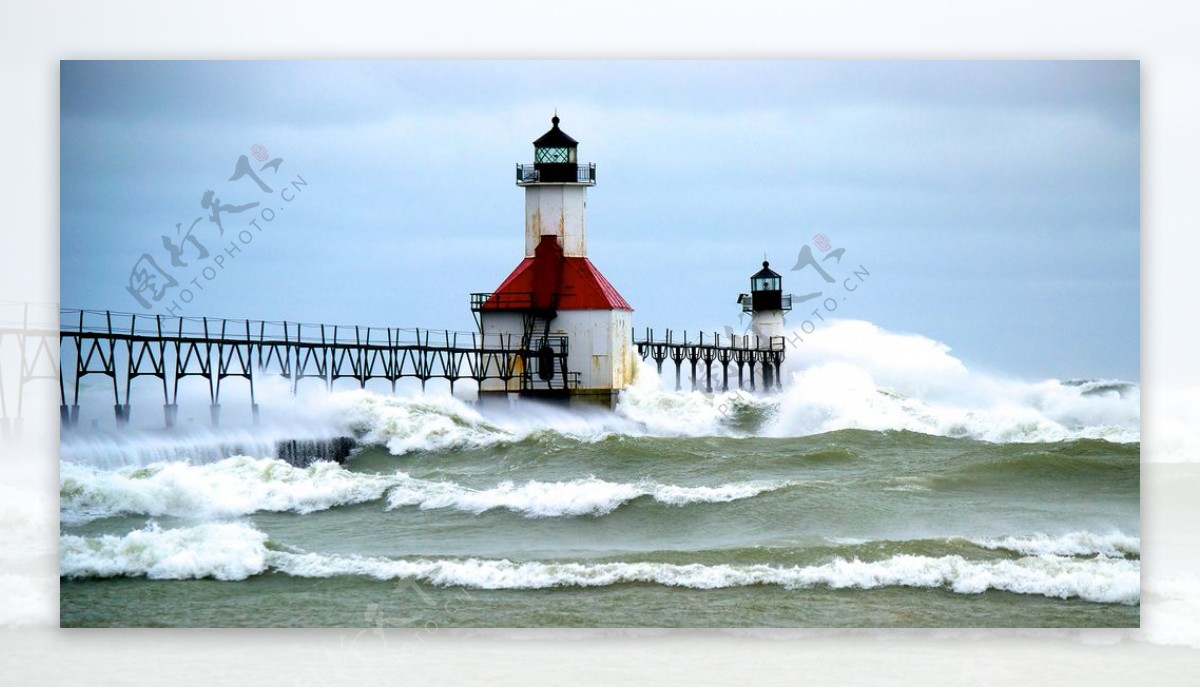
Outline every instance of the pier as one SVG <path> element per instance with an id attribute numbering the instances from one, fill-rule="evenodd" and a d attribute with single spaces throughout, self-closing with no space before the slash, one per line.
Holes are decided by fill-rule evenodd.
<path id="1" fill-rule="evenodd" d="M 465 382 L 481 387 L 486 380 L 518 381 L 521 388 L 533 391 L 567 389 L 575 382 L 565 363 L 569 351 L 567 337 L 541 336 L 520 337 L 442 330 L 327 325 L 291 322 L 132 314 L 89 310 L 61 309 L 59 371 L 62 427 L 73 427 L 78 423 L 80 382 L 88 375 L 102 375 L 111 379 L 114 413 L 119 426 L 129 423 L 133 381 L 143 377 L 155 379 L 162 390 L 165 425 L 174 427 L 180 384 L 191 377 L 208 391 L 212 424 L 219 425 L 221 391 L 229 377 L 248 382 L 252 414 L 258 420 L 255 382 L 267 376 L 281 376 L 291 382 L 293 394 L 304 379 L 312 378 L 330 390 L 337 379 L 353 379 L 364 389 L 370 379 L 388 380 L 394 394 L 397 381 L 409 377 L 420 381 L 423 389 L 429 380 L 446 379 L 453 393 L 455 384 Z"/>
<path id="2" fill-rule="evenodd" d="M 714 392 L 713 377 L 715 369 L 719 364 L 721 376 L 719 391 L 730 391 L 730 366 L 735 366 L 737 388 L 756 390 L 755 370 L 757 366 L 763 392 L 781 387 L 780 371 L 785 355 L 785 340 L 784 336 L 728 335 L 699 333 L 695 338 L 689 338 L 686 331 L 680 336 L 668 329 L 663 338 L 656 338 L 652 329 L 646 329 L 641 339 L 634 332 L 633 343 L 640 357 L 653 359 L 661 377 L 664 362 L 670 359 L 675 365 L 676 391 L 681 389 L 683 363 L 688 362 L 690 369 L 691 390 Z M 697 369 L 703 363 L 704 381 L 700 382 Z"/>
<path id="3" fill-rule="evenodd" d="M 569 337 L 545 334 L 545 328 L 531 328 L 522 336 L 407 328 L 348 326 L 277 321 L 147 315 L 94 310 L 60 309 L 57 332 L 45 323 L 33 324 L 26 317 L 0 328 L 0 338 L 17 340 L 22 354 L 18 379 L 8 381 L 16 390 L 17 409 L 5 408 L 2 416 L 19 418 L 23 387 L 37 380 L 58 378 L 62 428 L 78 426 L 81 382 L 90 374 L 109 378 L 114 414 L 118 427 L 129 424 L 135 381 L 147 377 L 161 392 L 164 426 L 176 426 L 180 385 L 197 385 L 206 393 L 212 426 L 220 425 L 221 393 L 232 381 L 244 380 L 254 421 L 260 414 L 254 388 L 269 376 L 288 380 L 293 394 L 307 378 L 331 391 L 336 380 L 351 379 L 364 389 L 370 379 L 387 381 L 395 393 L 397 381 L 411 377 L 425 386 L 430 380 L 447 380 L 453 393 L 455 385 L 468 384 L 480 390 L 489 379 L 515 384 L 536 394 L 574 389 L 580 375 L 568 369 Z M 780 369 L 785 356 L 785 338 L 700 333 L 694 336 L 667 330 L 659 337 L 652 328 L 632 333 L 632 343 L 641 359 L 652 359 L 661 375 L 665 361 L 674 363 L 677 391 L 688 376 L 691 389 L 708 392 L 736 389 L 767 391 L 780 388 Z M 53 351 L 53 338 L 59 338 L 58 351 Z"/>

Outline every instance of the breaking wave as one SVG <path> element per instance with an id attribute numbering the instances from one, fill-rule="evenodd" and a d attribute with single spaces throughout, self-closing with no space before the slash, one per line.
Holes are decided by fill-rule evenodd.
<path id="1" fill-rule="evenodd" d="M 250 514 L 259 511 L 289 511 L 307 513 L 337 506 L 379 500 L 395 481 L 385 476 L 353 473 L 334 463 L 318 462 L 306 468 L 299 468 L 277 459 L 258 459 L 239 455 L 208 464 L 194 465 L 181 461 L 107 471 L 65 462 L 60 467 L 60 517 L 65 524 L 78 523 L 110 516 L 130 514 L 154 516 L 221 517 Z"/>
<path id="2" fill-rule="evenodd" d="M 1140 538 L 1116 532 L 1101 535 L 1088 532 L 1075 532 L 1056 536 L 1039 534 L 978 540 L 972 540 L 973 543 L 987 549 L 1011 551 L 1021 555 L 1032 556 L 1090 557 L 1097 556 L 1115 558 L 1140 557 Z"/>
<path id="3" fill-rule="evenodd" d="M 494 509 L 506 509 L 531 517 L 604 515 L 633 500 L 646 496 L 666 505 L 681 506 L 697 503 L 720 503 L 743 499 L 784 487 L 790 483 L 765 481 L 740 482 L 713 486 L 679 486 L 644 480 L 630 483 L 612 482 L 593 477 L 566 481 L 502 482 L 495 487 L 479 489 L 452 482 L 418 479 L 398 470 L 391 474 L 357 473 L 330 462 L 317 462 L 306 468 L 297 468 L 281 460 L 239 456 L 196 466 L 181 461 L 107 471 L 63 462 L 60 473 L 60 515 L 64 524 L 76 524 L 116 515 L 176 516 L 196 518 L 217 518 L 252 514 L 261 511 L 306 513 L 386 498 L 389 510 L 413 505 L 423 509 L 447 508 L 479 514 Z"/>
<path id="4" fill-rule="evenodd" d="M 683 564 L 655 562 L 517 562 L 476 558 L 458 559 L 396 559 L 289 552 L 270 547 L 266 535 L 245 524 L 227 523 L 166 530 L 153 525 L 121 536 L 61 536 L 60 572 L 64 578 L 95 578 L 136 575 L 156 579 L 213 578 L 219 580 L 239 580 L 272 571 L 305 578 L 361 576 L 382 580 L 408 579 L 438 586 L 460 586 L 477 589 L 510 590 L 648 584 L 698 589 L 775 585 L 791 590 L 816 587 L 870 589 L 894 586 L 943 589 L 961 594 L 977 594 L 992 590 L 1065 599 L 1076 598 L 1092 602 L 1137 605 L 1140 597 L 1140 561 L 1121 558 L 1082 559 L 1054 556 L 1024 556 L 1014 559 L 974 560 L 958 555 L 934 556 L 898 554 L 874 562 L 835 557 L 826 563 L 804 566 Z"/>
<path id="5" fill-rule="evenodd" d="M 831 322 L 790 350 L 784 371 L 790 380 L 782 394 L 774 420 L 763 431 L 771 436 L 794 436 L 850 428 L 873 430 L 909 430 L 926 434 L 969 438 L 993 442 L 1052 442 L 1087 438 L 1121 442 L 1140 441 L 1140 387 L 1134 383 L 1115 380 L 1048 380 L 1029 382 L 976 373 L 950 354 L 948 346 L 919 335 L 890 333 L 864 320 Z"/>
<path id="6" fill-rule="evenodd" d="M 648 496 L 660 503 L 677 506 L 699 503 L 717 503 L 735 501 L 782 488 L 791 483 L 766 481 L 727 484 L 714 487 L 686 487 L 643 481 L 632 483 L 617 483 L 590 477 L 585 479 L 560 482 L 543 482 L 531 480 L 522 484 L 506 481 L 494 488 L 482 490 L 469 489 L 453 483 L 410 479 L 390 492 L 388 496 L 389 507 L 418 506 L 423 509 L 450 508 L 477 513 L 503 508 L 531 517 L 604 515 L 635 499 Z"/>
<path id="7" fill-rule="evenodd" d="M 179 579 L 212 578 L 219 580 L 242 580 L 267 570 L 267 535 L 247 525 L 230 523 L 210 523 L 189 528 L 163 529 L 155 524 L 120 536 L 110 535 L 87 537 L 68 535 L 60 535 L 60 576 L 69 578 L 143 576 L 153 579 Z"/>

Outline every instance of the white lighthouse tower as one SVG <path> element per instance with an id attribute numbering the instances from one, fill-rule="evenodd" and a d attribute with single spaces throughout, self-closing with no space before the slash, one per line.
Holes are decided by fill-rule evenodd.
<path id="1" fill-rule="evenodd" d="M 587 188 L 596 184 L 595 164 L 577 162 L 578 142 L 561 130 L 556 113 L 550 130 L 534 141 L 534 163 L 516 165 L 516 184 L 525 190 L 525 258 L 492 294 L 474 294 L 471 308 L 477 313 L 485 344 L 517 345 L 528 354 L 517 358 L 514 374 L 510 380 L 484 380 L 480 392 L 484 397 L 514 394 L 615 406 L 618 392 L 632 382 L 633 364 L 630 340 L 632 308 L 587 257 L 586 228 Z"/>

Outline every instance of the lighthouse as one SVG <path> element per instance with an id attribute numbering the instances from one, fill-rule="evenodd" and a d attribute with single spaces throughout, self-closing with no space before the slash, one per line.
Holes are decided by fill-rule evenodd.
<path id="1" fill-rule="evenodd" d="M 761 269 L 750 277 L 751 292 L 739 294 L 738 300 L 744 312 L 751 315 L 750 333 L 760 339 L 756 345 L 764 345 L 770 347 L 772 337 L 784 337 L 784 314 L 791 310 L 791 295 L 782 294 L 782 280 L 779 274 L 770 269 L 768 261 L 764 260 Z M 770 366 L 764 368 L 764 376 L 770 378 Z M 765 385 L 769 390 L 771 381 L 765 378 Z"/>
<path id="2" fill-rule="evenodd" d="M 596 184 L 596 164 L 578 162 L 578 142 L 561 129 L 557 112 L 551 120 L 552 128 L 534 141 L 533 164 L 517 163 L 515 184 L 525 192 L 524 258 L 493 293 L 472 295 L 472 305 L 485 343 L 521 351 L 513 360 L 512 378 L 505 380 L 485 380 L 480 387 L 481 400 L 515 393 L 536 398 L 555 398 L 614 407 L 619 391 L 632 382 L 633 362 L 630 341 L 632 307 L 587 257 L 586 224 L 587 189 Z"/>

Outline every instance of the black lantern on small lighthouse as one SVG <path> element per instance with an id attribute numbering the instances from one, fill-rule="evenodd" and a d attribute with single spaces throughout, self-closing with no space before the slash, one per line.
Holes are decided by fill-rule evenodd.
<path id="1" fill-rule="evenodd" d="M 751 293 L 739 295 L 739 301 L 743 307 L 743 311 L 747 313 L 755 313 L 771 311 L 791 311 L 790 295 L 785 299 L 782 292 L 782 280 L 780 275 L 769 268 L 769 262 L 764 260 L 760 271 L 751 276 Z"/>

